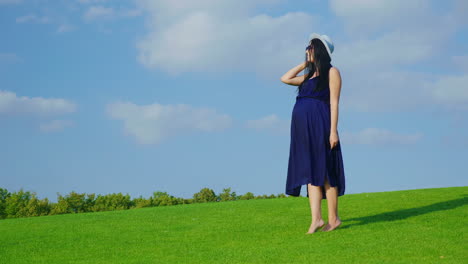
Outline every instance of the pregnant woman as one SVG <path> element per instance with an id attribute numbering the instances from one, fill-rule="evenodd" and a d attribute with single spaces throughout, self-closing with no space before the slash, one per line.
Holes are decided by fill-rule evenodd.
<path id="1" fill-rule="evenodd" d="M 341 87 L 341 78 L 339 70 L 331 65 L 331 55 L 334 49 L 333 41 L 326 35 L 320 35 L 312 32 L 306 51 L 306 58 L 304 62 L 291 69 L 281 77 L 281 82 L 298 87 L 296 101 L 292 112 L 290 142 L 290 150 L 285 193 L 292 196 L 300 196 L 301 186 L 307 184 L 307 195 L 310 203 L 312 219 L 310 227 L 306 234 L 314 233 L 319 228 L 326 226 L 321 231 L 332 231 L 342 224 L 338 214 L 338 196 L 344 195 L 345 189 L 345 176 L 340 142 L 337 129 L 339 102 Z M 325 225 L 321 213 L 321 200 L 326 198 L 328 206 L 328 223 Z M 305 75 L 298 76 L 296 75 L 305 69 Z"/>

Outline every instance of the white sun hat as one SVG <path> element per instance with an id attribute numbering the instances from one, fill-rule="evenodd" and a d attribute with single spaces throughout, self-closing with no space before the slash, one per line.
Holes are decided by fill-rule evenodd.
<path id="1" fill-rule="evenodd" d="M 317 33 L 312 33 L 309 37 L 309 41 L 316 38 L 321 40 L 325 46 L 330 57 L 334 50 L 334 45 L 332 41 L 329 36 L 325 35 L 321 35 Z"/>

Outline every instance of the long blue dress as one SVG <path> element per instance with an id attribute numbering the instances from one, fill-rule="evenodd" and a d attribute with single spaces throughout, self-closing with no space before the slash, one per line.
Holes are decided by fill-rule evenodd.
<path id="1" fill-rule="evenodd" d="M 338 187 L 338 196 L 344 195 L 345 191 L 345 178 L 340 139 L 334 148 L 330 150 L 330 144 L 329 139 L 331 127 L 330 98 L 330 93 L 329 86 L 321 91 L 313 91 L 318 81 L 318 76 L 305 80 L 298 95 L 292 113 L 290 133 L 290 150 L 285 193 L 292 196 L 299 196 L 302 185 L 306 185 L 307 197 L 309 197 L 308 189 L 306 184 L 310 183 L 316 186 L 321 186 L 322 194 L 322 199 L 326 199 L 326 195 L 324 183 L 326 177 L 331 187 Z"/>

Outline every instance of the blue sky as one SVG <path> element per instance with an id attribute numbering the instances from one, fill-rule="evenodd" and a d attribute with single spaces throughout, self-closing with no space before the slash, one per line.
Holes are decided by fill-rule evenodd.
<path id="1" fill-rule="evenodd" d="M 466 1 L 335 0 L 331 1 L 235 0 L 172 1 L 49 0 L 0 0 L 0 186 L 14 192 L 22 188 L 56 202 L 57 193 L 66 194 L 72 191 L 101 194 L 119 192 L 148 197 L 155 191 L 165 191 L 174 196 L 188 198 L 206 186 L 217 193 L 230 186 L 236 193 L 275 194 L 284 193 L 290 142 L 289 125 L 297 87 L 284 84 L 279 79 L 286 71 L 302 62 L 307 38 L 312 31 L 330 36 L 335 46 L 331 63 L 340 70 L 342 78 L 338 126 L 346 177 L 346 194 L 468 185 L 466 166 L 468 154 L 468 12 Z M 303 185 L 301 194 L 307 194 Z"/>

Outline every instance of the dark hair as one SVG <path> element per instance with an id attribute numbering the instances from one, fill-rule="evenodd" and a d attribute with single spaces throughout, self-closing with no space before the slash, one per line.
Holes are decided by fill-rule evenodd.
<path id="1" fill-rule="evenodd" d="M 317 77 L 318 81 L 314 91 L 320 91 L 328 87 L 329 79 L 329 70 L 332 66 L 330 62 L 331 62 L 331 58 L 328 53 L 325 46 L 321 40 L 315 38 L 310 41 L 309 44 L 314 47 L 313 52 L 314 63 L 309 61 L 306 53 L 305 58 L 306 66 L 304 70 L 306 78 L 304 80 L 299 86 L 297 90 L 297 94 L 301 90 L 304 83 L 309 80 L 311 76 L 315 73 L 318 67 L 320 75 Z"/>

